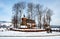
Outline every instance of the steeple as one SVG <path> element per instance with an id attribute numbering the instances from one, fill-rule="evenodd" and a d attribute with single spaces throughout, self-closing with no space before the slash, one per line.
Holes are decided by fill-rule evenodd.
<path id="1" fill-rule="evenodd" d="M 25 17 L 25 15 L 22 16 Z"/>

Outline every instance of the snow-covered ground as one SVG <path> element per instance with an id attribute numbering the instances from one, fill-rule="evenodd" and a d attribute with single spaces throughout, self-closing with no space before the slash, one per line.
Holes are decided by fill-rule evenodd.
<path id="1" fill-rule="evenodd" d="M 53 30 L 60 30 L 60 28 L 50 28 Z"/>
<path id="2" fill-rule="evenodd" d="M 13 37 L 40 37 L 53 36 L 60 36 L 60 32 L 54 32 L 50 33 L 44 32 L 25 32 L 13 31 L 2 31 L 4 32 L 0 32 L 0 37 L 10 37 L 8 36 Z"/>
<path id="3" fill-rule="evenodd" d="M 13 31 L 5 31 L 1 32 L 0 30 L 0 39 L 60 39 L 60 32 L 54 32 L 50 33 L 42 32 L 25 32 Z"/>
<path id="4" fill-rule="evenodd" d="M 60 36 L 54 36 L 56 37 L 52 36 L 50 37 L 0 37 L 0 39 L 60 39 Z"/>
<path id="5" fill-rule="evenodd" d="M 50 33 L 44 32 L 25 32 L 13 31 L 9 31 L 4 28 L 5 29 L 1 28 L 0 29 L 0 39 L 60 39 L 60 32 L 54 32 Z M 18 29 L 17 28 L 17 30 L 18 30 Z M 23 29 L 22 28 L 22 30 L 23 30 Z M 32 29 L 31 28 L 31 30 L 32 30 Z M 38 30 L 38 29 L 37 28 L 37 30 Z M 52 28 L 52 30 L 53 30 L 53 29 Z M 57 30 L 57 29 L 56 28 L 56 30 Z M 1 31 L 2 30 L 4 31 Z"/>
<path id="6" fill-rule="evenodd" d="M 11 23 L 5 22 L 7 23 L 0 23 L 2 27 L 4 25 L 9 26 L 13 24 Z"/>

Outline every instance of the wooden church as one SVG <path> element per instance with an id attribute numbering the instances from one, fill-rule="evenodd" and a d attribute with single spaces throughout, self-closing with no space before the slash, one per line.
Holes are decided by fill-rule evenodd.
<path id="1" fill-rule="evenodd" d="M 35 20 L 30 19 L 26 18 L 25 19 L 25 15 L 22 19 L 21 25 L 25 25 L 27 29 L 34 29 L 36 26 Z"/>

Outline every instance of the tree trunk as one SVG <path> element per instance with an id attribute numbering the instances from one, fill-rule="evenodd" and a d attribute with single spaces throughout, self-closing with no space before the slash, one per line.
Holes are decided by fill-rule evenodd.
<path id="1" fill-rule="evenodd" d="M 20 22 L 20 29 L 21 27 L 21 15 L 22 11 L 20 9 L 20 20 L 19 18 Z"/>
<path id="2" fill-rule="evenodd" d="M 41 15 L 40 17 L 40 30 L 41 28 Z"/>

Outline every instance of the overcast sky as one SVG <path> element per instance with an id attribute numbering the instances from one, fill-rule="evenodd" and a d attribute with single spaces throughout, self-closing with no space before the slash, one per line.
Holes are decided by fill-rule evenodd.
<path id="1" fill-rule="evenodd" d="M 25 1 L 23 2 L 27 2 L 30 3 L 28 2 L 38 3 L 44 6 L 45 7 L 47 7 L 51 9 L 52 11 L 53 9 L 54 15 L 53 14 L 52 19 L 51 24 L 54 25 L 60 25 L 60 0 L 0 0 L 0 21 L 11 21 L 12 15 L 12 8 L 15 3 Z"/>

